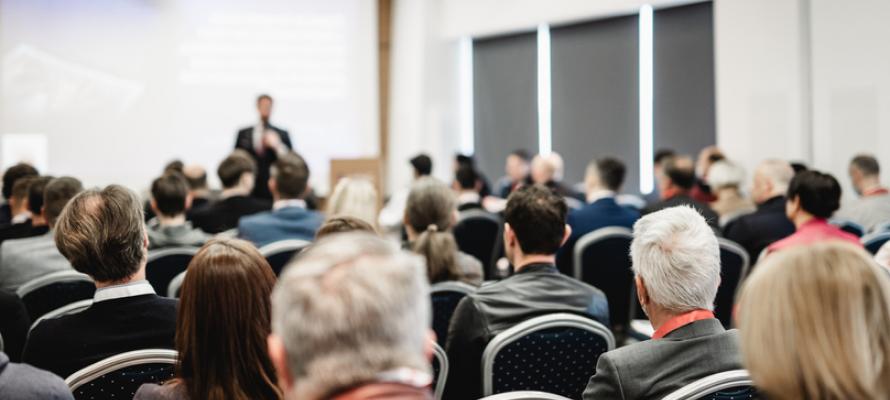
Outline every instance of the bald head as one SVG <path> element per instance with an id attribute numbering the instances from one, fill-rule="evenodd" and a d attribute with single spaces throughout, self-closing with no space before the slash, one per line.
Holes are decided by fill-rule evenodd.
<path id="1" fill-rule="evenodd" d="M 790 164 L 786 161 L 777 159 L 769 159 L 764 161 L 756 168 L 753 179 L 753 184 L 751 192 L 753 199 L 758 205 L 774 197 L 784 195 L 792 178 L 794 177 L 794 171 Z"/>

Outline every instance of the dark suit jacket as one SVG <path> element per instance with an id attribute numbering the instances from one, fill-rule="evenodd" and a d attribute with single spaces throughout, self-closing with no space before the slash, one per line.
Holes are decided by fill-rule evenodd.
<path id="1" fill-rule="evenodd" d="M 640 216 L 638 212 L 617 204 L 614 197 L 605 197 L 587 205 L 583 209 L 569 211 L 567 220 L 572 229 L 572 233 L 557 255 L 557 262 L 560 272 L 569 276 L 573 276 L 574 254 L 575 243 L 584 235 L 601 228 L 613 226 L 625 227 L 631 229 Z"/>
<path id="2" fill-rule="evenodd" d="M 250 126 L 239 130 L 235 146 L 236 149 L 242 149 L 251 154 L 257 164 L 257 171 L 254 190 L 253 188 L 252 196 L 265 199 L 271 199 L 272 197 L 267 185 L 271 166 L 277 159 L 277 154 L 273 151 L 265 151 L 261 156 L 253 146 L 254 140 L 253 136 L 254 130 L 254 126 Z M 267 129 L 274 131 L 279 135 L 282 143 L 289 149 L 293 148 L 288 132 L 275 126 L 269 125 Z"/>
<path id="3" fill-rule="evenodd" d="M 29 221 L 22 223 L 11 225 L 4 228 L 0 228 L 0 243 L 8 239 L 17 239 L 38 236 L 45 234 L 49 231 L 49 226 L 32 227 L 30 219 Z M 13 359 L 14 363 L 17 360 Z"/>
<path id="4" fill-rule="evenodd" d="M 285 207 L 277 210 L 260 213 L 242 218 L 238 224 L 239 237 L 251 241 L 258 247 L 281 240 L 292 239 L 312 241 L 316 232 L 323 222 L 324 218 L 320 213 L 304 209 L 300 207 Z"/>
<path id="5" fill-rule="evenodd" d="M 213 234 L 236 228 L 241 217 L 253 214 L 271 209 L 271 201 L 244 196 L 232 196 L 210 204 L 192 213 L 191 219 L 194 226 L 208 233 Z"/>
<path id="6" fill-rule="evenodd" d="M 756 211 L 750 214 L 739 217 L 728 224 L 724 230 L 724 237 L 739 244 L 747 250 L 752 265 L 756 262 L 761 252 L 771 244 L 788 236 L 795 232 L 795 227 L 785 214 L 785 196 L 777 196 L 766 201 L 758 206 Z"/>
<path id="7" fill-rule="evenodd" d="M 83 368 L 108 357 L 130 351 L 155 348 L 174 349 L 174 343 L 177 301 L 152 294 L 100 301 L 80 313 L 42 321 L 31 332 L 23 354 L 23 361 L 36 367 L 50 371 L 62 377 L 66 377 Z"/>
<path id="8" fill-rule="evenodd" d="M 450 322 L 447 344 L 447 354 L 450 363 L 444 398 L 458 400 L 482 398 L 481 360 L 485 347 L 494 336 L 515 325 L 531 318 L 554 313 L 567 312 L 590 318 L 609 326 L 608 304 L 605 296 L 600 290 L 565 275 L 559 274 L 555 266 L 548 264 L 534 264 L 524 267 L 512 276 L 483 287 L 460 301 Z"/>
<path id="9" fill-rule="evenodd" d="M 718 319 L 707 319 L 688 324 L 673 331 L 661 339 L 641 342 L 605 353 L 598 360 L 595 375 L 591 378 L 582 398 L 586 400 L 617 399 L 637 400 L 659 399 L 684 386 L 708 375 L 731 370 L 742 369 L 738 340 L 738 330 L 725 331 Z"/>
<path id="10" fill-rule="evenodd" d="M 698 210 L 700 214 L 704 217 L 709 225 L 714 229 L 719 232 L 719 216 L 707 205 L 699 202 L 695 200 L 688 195 L 684 194 L 680 194 L 648 206 L 642 211 L 642 215 L 644 215 L 667 208 L 684 205 L 691 206 Z"/>
<path id="11" fill-rule="evenodd" d="M 477 202 L 470 202 L 468 203 L 459 204 L 458 207 L 458 211 L 461 212 L 475 210 L 480 210 L 485 211 L 485 210 L 482 204 Z"/>
<path id="12" fill-rule="evenodd" d="M 24 346 L 31 321 L 22 302 L 16 294 L 4 291 L 0 291 L 0 334 L 3 340 L 3 352 L 7 354 L 12 361 L 17 362 L 21 359 L 21 353 Z"/>

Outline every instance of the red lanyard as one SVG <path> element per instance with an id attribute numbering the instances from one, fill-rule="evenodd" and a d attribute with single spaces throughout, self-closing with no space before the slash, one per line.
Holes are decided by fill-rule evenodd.
<path id="1" fill-rule="evenodd" d="M 655 339 L 660 339 L 677 329 L 684 326 L 697 321 L 702 320 L 715 318 L 714 312 L 707 310 L 699 309 L 675 317 L 669 320 L 656 330 L 652 338 Z"/>

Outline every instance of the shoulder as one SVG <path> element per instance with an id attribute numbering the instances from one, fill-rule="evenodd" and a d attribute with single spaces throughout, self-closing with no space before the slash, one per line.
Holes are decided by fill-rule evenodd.
<path id="1" fill-rule="evenodd" d="M 11 394 L 16 394 L 21 395 L 25 398 L 56 399 L 74 399 L 69 388 L 61 378 L 49 372 L 35 368 L 29 365 L 23 364 L 14 364 L 10 363 L 0 374 L 0 381 L 4 382 L 3 388 Z"/>
<path id="2" fill-rule="evenodd" d="M 134 395 L 134 400 L 166 400 L 187 399 L 188 397 L 184 391 L 182 385 L 174 383 L 170 385 L 170 383 L 162 385 L 150 383 L 148 384 L 143 384 Z"/>

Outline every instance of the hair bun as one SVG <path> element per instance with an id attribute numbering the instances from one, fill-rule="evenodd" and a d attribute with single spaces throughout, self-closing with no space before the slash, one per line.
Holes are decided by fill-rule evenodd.
<path id="1" fill-rule="evenodd" d="M 431 232 L 438 232 L 438 226 L 435 224 L 431 224 L 427 227 L 426 231 Z"/>

